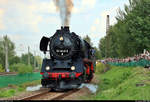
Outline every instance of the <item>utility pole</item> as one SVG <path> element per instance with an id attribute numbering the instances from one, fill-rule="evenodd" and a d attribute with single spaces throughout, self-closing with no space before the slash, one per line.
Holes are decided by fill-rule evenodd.
<path id="1" fill-rule="evenodd" d="M 30 65 L 30 47 L 28 45 L 28 65 Z"/>
<path id="2" fill-rule="evenodd" d="M 36 52 L 34 50 L 34 70 L 36 67 Z"/>
<path id="3" fill-rule="evenodd" d="M 9 72 L 9 68 L 7 67 L 9 67 L 8 60 L 8 41 L 7 34 L 4 40 L 4 44 L 5 52 L 5 71 L 8 72 Z"/>
<path id="4" fill-rule="evenodd" d="M 17 47 L 17 51 L 22 52 L 25 51 L 24 50 L 24 46 L 25 45 L 21 44 Z M 23 61 L 22 57 L 21 58 L 20 61 L 22 62 Z M 23 56 L 22 55 L 22 53 L 20 53 L 20 56 Z"/>
<path id="5" fill-rule="evenodd" d="M 109 36 L 108 35 L 110 26 L 109 15 L 107 15 L 106 22 L 106 44 L 105 53 L 105 57 L 106 59 L 109 55 L 108 56 L 109 48 Z"/>

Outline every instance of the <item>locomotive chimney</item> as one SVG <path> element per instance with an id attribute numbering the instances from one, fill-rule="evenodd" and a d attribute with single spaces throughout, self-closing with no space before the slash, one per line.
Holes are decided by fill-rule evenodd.
<path id="1" fill-rule="evenodd" d="M 61 26 L 61 30 L 65 29 L 63 28 L 65 27 Z"/>
<path id="2" fill-rule="evenodd" d="M 65 26 L 64 29 L 64 30 L 69 32 L 69 26 Z"/>
<path id="3" fill-rule="evenodd" d="M 69 28 L 69 26 L 63 26 L 65 27 L 61 26 L 61 30 L 68 32 L 70 31 Z"/>

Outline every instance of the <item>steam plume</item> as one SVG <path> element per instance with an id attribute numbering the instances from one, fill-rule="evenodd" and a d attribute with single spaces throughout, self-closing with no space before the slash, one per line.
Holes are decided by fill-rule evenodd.
<path id="1" fill-rule="evenodd" d="M 69 26 L 71 13 L 73 7 L 73 3 L 72 0 L 54 0 L 55 3 L 58 11 L 60 12 L 60 16 L 62 24 L 62 26 Z"/>

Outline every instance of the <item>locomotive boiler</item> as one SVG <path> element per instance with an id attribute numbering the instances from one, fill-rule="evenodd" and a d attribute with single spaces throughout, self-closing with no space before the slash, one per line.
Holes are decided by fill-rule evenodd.
<path id="1" fill-rule="evenodd" d="M 95 51 L 88 42 L 84 40 L 76 34 L 74 32 L 70 32 L 69 27 L 61 27 L 61 29 L 56 31 L 56 33 L 52 36 L 50 38 L 44 37 L 41 39 L 40 44 L 40 50 L 44 52 L 45 55 L 48 51 L 50 55 L 50 58 L 44 58 L 43 61 L 41 70 L 40 74 L 42 75 L 41 83 L 43 87 L 47 87 L 56 90 L 72 89 L 77 88 L 83 83 L 86 83 L 91 81 L 93 77 L 93 73 L 95 72 L 95 62 L 96 64 L 95 57 Z"/>

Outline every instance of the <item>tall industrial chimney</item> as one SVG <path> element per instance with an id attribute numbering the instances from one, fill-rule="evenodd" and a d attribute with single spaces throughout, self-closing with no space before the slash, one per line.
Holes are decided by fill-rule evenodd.
<path id="1" fill-rule="evenodd" d="M 109 56 L 109 36 L 108 36 L 110 25 L 109 19 L 109 15 L 107 15 L 106 22 L 106 43 L 105 41 L 106 45 L 105 54 L 105 58 L 108 58 Z"/>
<path id="2" fill-rule="evenodd" d="M 109 15 L 107 15 L 106 22 L 106 35 L 108 35 L 108 33 L 110 25 Z"/>

